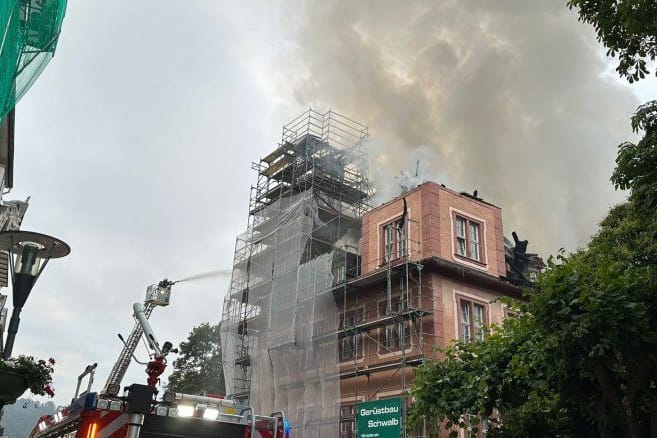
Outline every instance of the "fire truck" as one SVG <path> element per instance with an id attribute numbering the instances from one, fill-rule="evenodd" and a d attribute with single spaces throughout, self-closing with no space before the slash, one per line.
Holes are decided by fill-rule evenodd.
<path id="1" fill-rule="evenodd" d="M 133 304 L 135 326 L 126 341 L 121 337 L 123 348 L 101 392 L 91 392 L 97 364 L 89 365 L 78 378 L 75 394 L 70 405 L 53 415 L 41 416 L 31 434 L 31 438 L 246 438 L 290 438 L 290 429 L 284 412 L 276 412 L 269 415 L 257 415 L 251 407 L 239 404 L 233 400 L 219 396 L 184 394 L 166 390 L 158 399 L 159 376 L 165 371 L 168 353 L 176 352 L 169 341 L 160 346 L 148 320 L 155 307 L 169 305 L 172 285 L 176 283 L 166 279 L 147 288 L 145 302 Z M 124 387 L 121 396 L 121 382 L 134 355 L 135 350 L 143 336 L 151 352 L 151 360 L 146 363 L 147 384 L 133 384 Z M 79 392 L 85 377 L 87 381 L 86 391 Z"/>

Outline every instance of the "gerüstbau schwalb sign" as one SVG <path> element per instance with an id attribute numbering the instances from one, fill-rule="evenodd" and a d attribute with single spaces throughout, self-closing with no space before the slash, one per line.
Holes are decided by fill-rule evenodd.
<path id="1" fill-rule="evenodd" d="M 381 400 L 359 403 L 357 416 L 358 426 L 358 438 L 399 438 L 401 432 L 402 402 L 402 398 L 390 398 Z"/>

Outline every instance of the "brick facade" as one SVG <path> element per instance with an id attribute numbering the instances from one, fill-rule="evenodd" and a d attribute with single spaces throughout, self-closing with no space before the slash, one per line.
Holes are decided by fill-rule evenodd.
<path id="1" fill-rule="evenodd" d="M 351 332 L 357 335 L 343 337 L 350 347 L 358 346 L 359 351 L 352 359 L 341 362 L 341 399 L 344 404 L 401 395 L 407 392 L 413 379 L 414 367 L 427 359 L 440 357 L 434 348 L 448 345 L 459 336 L 459 324 L 463 324 L 458 303 L 476 303 L 485 318 L 484 324 L 500 323 L 505 315 L 504 305 L 495 299 L 502 295 L 519 296 L 519 288 L 502 279 L 506 274 L 502 217 L 500 208 L 468 194 L 461 194 L 436 183 L 428 182 L 366 213 L 362 218 L 361 269 L 359 277 L 350 282 L 342 299 L 347 310 L 362 308 L 363 322 Z M 387 262 L 384 247 L 384 226 L 400 219 L 406 199 L 408 225 L 401 234 L 408 240 L 407 253 Z M 456 216 L 472 222 L 481 252 L 480 261 L 457 255 L 455 220 Z M 340 436 L 351 437 L 346 426 Z M 388 306 L 388 288 L 392 299 Z M 386 350 L 386 344 L 395 348 Z"/>

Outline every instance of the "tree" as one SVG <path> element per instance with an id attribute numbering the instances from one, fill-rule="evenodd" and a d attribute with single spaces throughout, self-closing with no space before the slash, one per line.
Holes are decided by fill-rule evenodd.
<path id="1" fill-rule="evenodd" d="M 616 161 L 617 165 L 611 179 L 617 189 L 631 190 L 631 198 L 636 206 L 642 209 L 645 215 L 655 215 L 657 211 L 657 101 L 654 100 L 640 106 L 632 119 L 632 128 L 635 133 L 644 132 L 644 136 L 638 143 L 626 142 L 620 145 Z"/>
<path id="2" fill-rule="evenodd" d="M 484 421 L 489 437 L 528 437 L 591 436 L 591 428 L 582 419 L 582 415 L 576 407 L 569 407 L 557 392 L 558 378 L 552 368 L 551 351 L 543 334 L 535 329 L 535 319 L 526 312 L 498 327 L 492 327 L 484 342 L 466 343 L 458 342 L 443 350 L 444 360 L 427 362 L 418 368 L 412 387 L 413 403 L 409 417 L 409 427 L 417 427 L 425 420 L 431 436 L 439 436 L 442 429 L 451 430 L 451 436 L 458 436 L 458 429 L 470 429 L 475 433 L 482 429 Z"/>
<path id="3" fill-rule="evenodd" d="M 637 437 L 657 433 L 657 292 L 657 224 L 630 202 L 613 208 L 588 246 L 567 257 L 562 255 L 548 260 L 548 267 L 528 294 L 528 301 L 520 306 L 521 316 L 507 321 L 499 328 L 494 327 L 486 340 L 476 344 L 458 344 L 445 350 L 445 360 L 419 367 L 412 391 L 416 401 L 411 410 L 410 422 L 416 424 L 425 418 L 439 418 L 448 426 L 468 427 L 487 417 L 491 418 L 489 436 L 618 436 Z"/>
<path id="4" fill-rule="evenodd" d="M 174 372 L 169 376 L 168 389 L 178 392 L 194 394 L 210 393 L 219 394 L 225 394 L 225 387 L 222 360 L 219 325 L 212 325 L 205 323 L 194 328 L 190 333 L 187 341 L 180 344 L 180 357 L 173 362 Z"/>
<path id="5" fill-rule="evenodd" d="M 654 63 L 657 56 L 657 2 L 650 0 L 568 0 L 567 5 L 572 9 L 577 9 L 580 20 L 593 25 L 597 33 L 598 39 L 608 50 L 606 54 L 619 57 L 617 72 L 631 83 L 644 78 L 649 73 L 648 62 Z M 631 190 L 631 197 L 635 198 L 635 205 L 640 208 L 644 206 L 644 213 L 654 213 L 657 209 L 657 101 L 651 101 L 639 107 L 632 119 L 632 130 L 637 133 L 643 131 L 645 135 L 637 144 L 626 142 L 620 145 L 616 161 L 617 167 L 612 177 L 612 181 L 617 189 Z"/>
<path id="6" fill-rule="evenodd" d="M 648 61 L 654 62 L 657 54 L 657 2 L 650 0 L 569 0 L 567 4 L 572 9 L 577 9 L 580 21 L 586 22 L 594 26 L 598 39 L 607 49 L 607 55 L 613 57 L 618 56 L 619 61 L 616 71 L 631 83 L 644 78 L 649 72 Z"/>
<path id="7" fill-rule="evenodd" d="M 439 436 L 441 427 L 452 430 L 451 436 L 458 436 L 457 428 L 472 429 L 475 433 L 480 429 L 482 420 L 488 422 L 489 435 L 501 432 L 503 425 L 510 424 L 508 417 L 528 396 L 530 386 L 520 370 L 519 364 L 512 364 L 514 356 L 518 359 L 517 350 L 520 345 L 527 341 L 525 335 L 531 333 L 518 320 L 500 327 L 494 327 L 487 337 L 486 342 L 463 343 L 458 342 L 442 351 L 445 357 L 441 360 L 429 362 L 417 369 L 411 392 L 415 400 L 410 411 L 409 422 L 413 427 L 418 426 L 425 418 L 442 420 L 442 424 L 438 421 L 428 421 L 427 426 L 432 436 Z M 495 420 L 500 416 L 506 419 L 503 424 Z M 526 436 L 541 436 L 537 433 L 532 434 Z"/>
<path id="8" fill-rule="evenodd" d="M 635 437 L 647 436 L 650 429 L 657 435 L 657 315 L 657 270 L 657 225 L 631 202 L 613 208 L 601 225 L 601 229 L 585 250 L 579 251 L 559 265 L 553 265 L 539 281 L 537 291 L 530 300 L 529 311 L 534 313 L 538 328 L 559 343 L 552 356 L 562 369 L 560 393 L 567 396 L 582 407 L 589 421 L 596 424 L 602 435 Z"/>

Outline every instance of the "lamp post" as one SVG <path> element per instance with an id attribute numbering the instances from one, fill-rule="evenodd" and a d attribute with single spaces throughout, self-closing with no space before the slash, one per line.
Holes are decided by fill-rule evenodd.
<path id="1" fill-rule="evenodd" d="M 4 349 L 3 357 L 8 360 L 11 356 L 14 342 L 20 322 L 20 313 L 35 283 L 50 259 L 64 257 L 70 253 L 70 247 L 64 242 L 58 239 L 44 234 L 27 231 L 6 231 L 0 233 L 0 249 L 9 252 L 9 262 L 13 287 L 13 309 L 7 332 L 7 338 Z"/>

